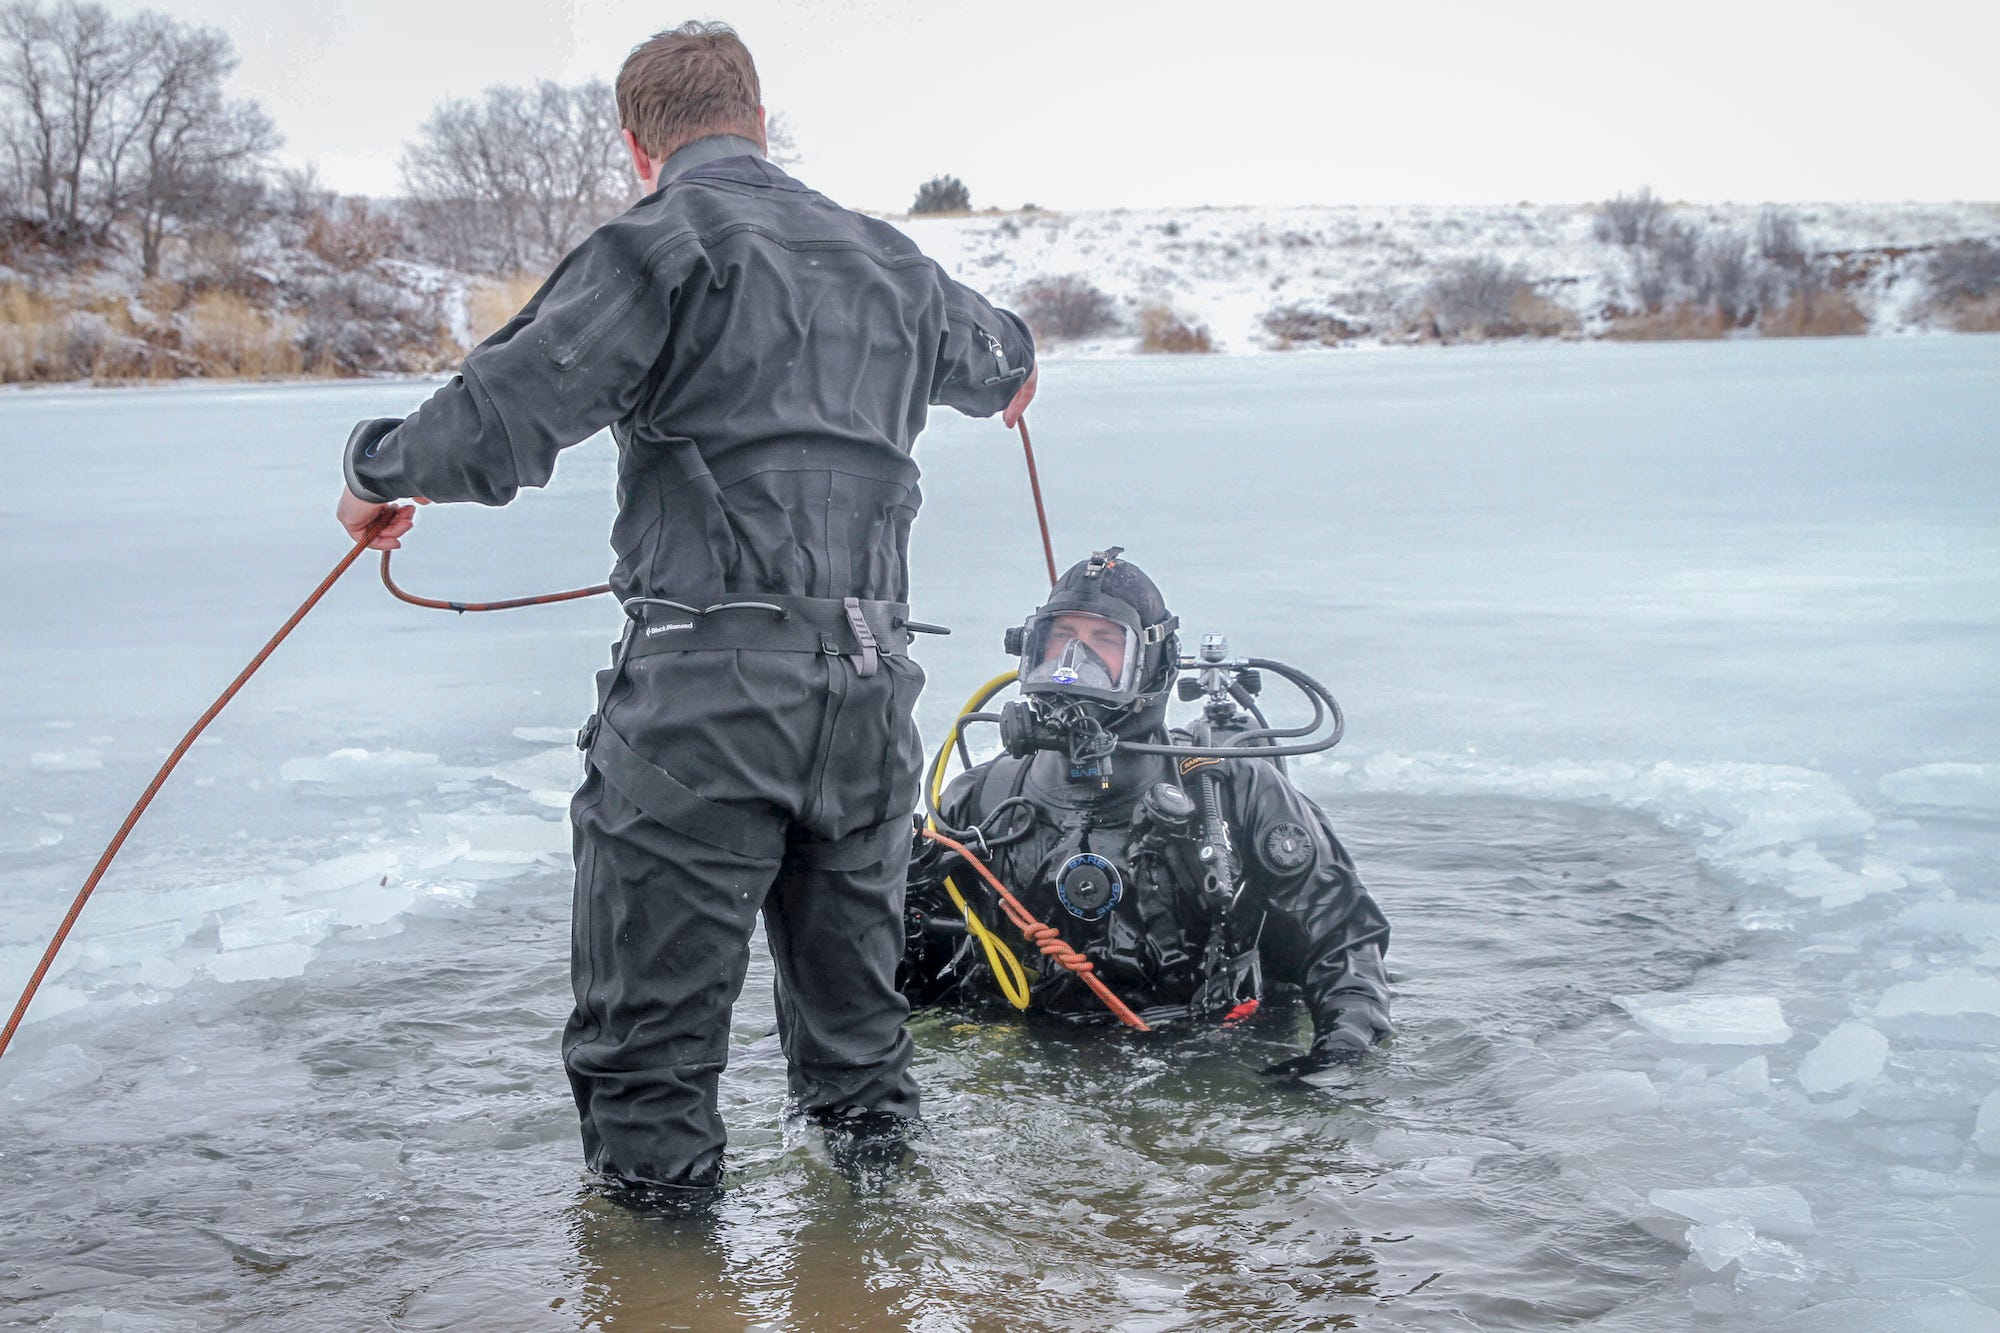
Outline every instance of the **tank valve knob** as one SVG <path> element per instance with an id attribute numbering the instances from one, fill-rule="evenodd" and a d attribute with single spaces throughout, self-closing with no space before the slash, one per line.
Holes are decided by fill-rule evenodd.
<path id="1" fill-rule="evenodd" d="M 1183 677 L 1178 679 L 1176 684 L 1178 698 L 1183 702 L 1192 702 L 1201 698 L 1204 692 L 1200 680 L 1190 677 Z"/>

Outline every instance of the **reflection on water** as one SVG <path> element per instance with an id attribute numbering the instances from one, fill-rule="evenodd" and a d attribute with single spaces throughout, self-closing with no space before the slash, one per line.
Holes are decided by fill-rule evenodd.
<path id="1" fill-rule="evenodd" d="M 335 938 L 302 981 L 191 986 L 168 1004 L 36 1025 L 0 1089 L 7 1102 L 0 1212 L 0 1311 L 9 1322 L 60 1328 L 244 1326 L 550 1329 L 1530 1328 L 1605 1312 L 1667 1280 L 1681 1256 L 1605 1210 L 1577 1173 L 1603 1127 L 1538 1122 L 1520 1090 L 1547 1083 L 1545 1042 L 1605 1017 L 1611 994 L 1676 985 L 1733 940 L 1723 901 L 1681 842 L 1626 814 L 1507 801 L 1342 802 L 1335 815 L 1393 921 L 1398 1033 L 1391 1048 L 1320 1088 L 1275 1086 L 1255 1073 L 1303 1038 L 1301 1012 L 1243 1032 L 1135 1038 L 1113 1031 L 1041 1031 L 982 1015 L 927 1013 L 915 1025 L 929 1128 L 902 1169 L 878 1189 L 857 1191 L 832 1165 L 816 1130 L 783 1123 L 784 1069 L 771 1032 L 768 964 L 759 961 L 739 1012 L 723 1110 L 733 1132 L 727 1197 L 697 1218 L 648 1216 L 605 1198 L 584 1182 L 555 1044 L 566 1005 L 566 884 L 554 869 L 488 887 L 467 906 L 426 908 L 385 939 Z"/>

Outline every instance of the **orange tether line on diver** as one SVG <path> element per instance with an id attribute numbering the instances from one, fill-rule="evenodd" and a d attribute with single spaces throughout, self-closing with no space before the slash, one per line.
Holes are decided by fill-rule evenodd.
<path id="1" fill-rule="evenodd" d="M 1050 584 L 1053 588 L 1059 579 L 1030 437 L 1025 415 L 1016 422 L 1021 438 L 1046 560 Z"/>
<path id="2" fill-rule="evenodd" d="M 377 531 L 394 518 L 394 511 L 384 511 L 365 533 L 193 725 L 163 763 L 98 860 L 47 947 L 0 1034 L 0 1055 L 4 1055 L 35 995 L 87 901 L 121 847 L 170 774 L 192 744 L 313 607 L 364 552 Z"/>
<path id="3" fill-rule="evenodd" d="M 1064 942 L 1055 929 L 1038 921 L 1001 882 L 983 862 L 961 843 L 930 828 L 917 830 L 924 837 L 956 852 L 974 868 L 998 894 L 1004 911 L 1025 936 L 1045 954 L 1079 977 L 1106 1005 L 1119 1020 L 1138 1031 L 1150 1033 L 1151 1028 L 1094 974 L 1094 966 L 1087 957 Z"/>

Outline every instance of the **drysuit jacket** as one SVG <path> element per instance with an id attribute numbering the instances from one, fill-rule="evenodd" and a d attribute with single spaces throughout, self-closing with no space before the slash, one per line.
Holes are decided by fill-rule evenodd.
<path id="1" fill-rule="evenodd" d="M 885 653 L 899 654 L 906 641 L 881 610 L 906 600 L 908 533 L 922 500 L 912 450 L 932 403 L 985 417 L 1006 406 L 1033 365 L 1033 343 L 1021 321 L 950 278 L 891 225 L 843 209 L 763 160 L 751 140 L 722 134 L 688 144 L 662 163 L 659 187 L 571 251 L 516 317 L 470 353 L 459 373 L 407 419 L 362 422 L 346 450 L 348 488 L 365 501 L 412 497 L 499 505 L 551 478 L 559 451 L 609 425 L 619 453 L 612 588 L 621 602 L 650 597 L 700 607 L 761 595 L 861 599 Z M 799 653 L 694 653 L 700 672 L 648 659 L 635 669 L 600 677 L 600 715 L 615 723 L 619 754 L 661 767 L 675 750 L 682 782 L 805 814 L 821 836 L 836 838 L 909 809 L 874 797 L 844 809 L 836 772 L 802 811 L 766 771 L 796 760 L 794 738 L 770 727 L 770 705 L 828 687 L 827 666 Z M 694 836 L 715 835 L 716 811 L 671 789 L 648 809 Z M 922 676 L 909 666 L 891 707 L 907 717 Z M 835 621 L 827 652 L 855 652 L 855 634 Z M 730 742 L 701 746 L 693 731 L 731 734 Z M 733 839 L 768 847 L 768 829 Z M 883 737 L 866 762 L 879 770 Z"/>
<path id="2" fill-rule="evenodd" d="M 1094 962 L 1098 975 L 1134 1009 L 1164 1011 L 1197 1001 L 1222 960 L 1255 945 L 1265 983 L 1298 988 L 1312 1017 L 1316 1038 L 1362 1049 L 1391 1031 L 1384 959 L 1390 927 L 1323 813 L 1270 759 L 1200 760 L 1153 756 L 1120 757 L 1116 794 L 1103 796 L 1094 778 L 1072 784 L 1066 757 L 1046 750 L 1027 758 L 1001 757 L 962 774 L 947 788 L 939 807 L 945 822 L 962 829 L 979 824 L 1014 797 L 1026 799 L 987 824 L 991 868 L 1031 912 Z M 958 916 L 957 908 L 937 887 L 946 872 L 997 933 L 1013 931 L 975 875 L 953 858 L 920 855 L 913 861 L 904 985 L 915 1004 L 957 995 L 997 994 L 980 949 L 922 915 Z M 1199 776 L 1215 776 L 1243 891 L 1226 914 L 1202 887 L 1206 868 L 1198 853 L 1200 814 L 1184 833 L 1148 821 L 1139 797 L 1154 783 L 1180 784 L 1199 805 Z M 1102 855 L 1113 864 L 1123 890 L 1108 913 L 1093 922 L 1068 909 L 1056 885 L 1064 865 L 1078 854 Z M 1052 960 L 1030 954 L 1033 1009 L 1082 1017 L 1104 1017 L 1102 1002 Z M 1224 977 L 1208 1009 L 1210 1022 L 1247 993 L 1242 978 Z M 1209 941 L 1226 915 L 1225 949 L 1211 950 Z"/>

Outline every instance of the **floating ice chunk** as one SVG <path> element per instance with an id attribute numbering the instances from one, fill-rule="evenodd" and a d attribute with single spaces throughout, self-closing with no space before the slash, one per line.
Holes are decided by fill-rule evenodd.
<path id="1" fill-rule="evenodd" d="M 1603 1070 L 1575 1075 L 1523 1098 L 1524 1108 L 1548 1120 L 1573 1121 L 1605 1118 L 1654 1110 L 1659 1106 L 1659 1094 L 1646 1074 L 1637 1071 Z"/>
<path id="2" fill-rule="evenodd" d="M 1850 1020 L 1839 1025 L 1802 1060 L 1796 1076 L 1807 1092 L 1817 1095 L 1832 1094 L 1852 1086 L 1869 1084 L 1881 1074 L 1889 1053 L 1889 1044 L 1882 1034 L 1866 1023 Z"/>
<path id="3" fill-rule="evenodd" d="M 313 957 L 314 945 L 310 942 L 286 941 L 224 951 L 203 960 L 202 969 L 219 982 L 234 982 L 292 977 L 301 975 Z"/>
<path id="4" fill-rule="evenodd" d="M 1748 877 L 1774 885 L 1794 897 L 1817 901 L 1827 908 L 1847 906 L 1872 895 L 1900 891 L 1910 884 L 1904 867 L 1879 856 L 1866 856 L 1856 870 L 1842 869 L 1815 847 L 1808 846 L 1785 853 L 1767 850 L 1742 862 L 1738 869 Z"/>
<path id="5" fill-rule="evenodd" d="M 166 954 L 184 944 L 188 933 L 187 927 L 179 919 L 168 919 L 116 930 L 92 931 L 78 941 L 82 956 L 90 962 L 101 967 L 140 962 Z"/>
<path id="6" fill-rule="evenodd" d="M 2000 1089 L 1985 1096 L 1979 1107 L 1972 1136 L 1972 1144 L 1979 1153 L 1992 1157 L 2000 1157 Z"/>
<path id="7" fill-rule="evenodd" d="M 360 748 L 343 748 L 323 758 L 295 758 L 280 766 L 280 779 L 324 794 L 379 795 L 431 790 L 443 782 L 468 780 L 482 775 L 481 770 L 443 766 L 437 755 L 388 749 L 373 752 Z"/>
<path id="8" fill-rule="evenodd" d="M 1653 1189 L 1646 1197 L 1651 1206 L 1698 1224 L 1735 1223 L 1765 1234 L 1786 1238 L 1806 1238 L 1817 1234 L 1809 1204 L 1797 1191 L 1785 1186 L 1753 1186 L 1680 1189 Z"/>
<path id="9" fill-rule="evenodd" d="M 1657 1037 L 1678 1044 L 1711 1045 L 1777 1045 L 1789 1040 L 1793 1032 L 1785 1021 L 1778 998 L 1771 996 L 1702 996 L 1690 998 L 1669 994 L 1650 993 L 1615 998 L 1641 1028 Z"/>
<path id="10" fill-rule="evenodd" d="M 220 946 L 226 952 L 289 942 L 311 943 L 321 939 L 338 914 L 333 908 L 288 909 L 281 904 L 258 904 L 248 907 L 228 909 L 218 914 Z"/>
<path id="11" fill-rule="evenodd" d="M 1899 927 L 1917 934 L 1953 937 L 1969 943 L 2000 941 L 2000 903 L 1966 902 L 1953 900 L 1918 904 L 1904 911 L 1896 920 Z"/>
<path id="12" fill-rule="evenodd" d="M 583 779 L 583 755 L 572 744 L 543 752 L 493 770 L 494 777 L 513 786 L 532 792 L 563 791 L 565 801 Z"/>
<path id="13" fill-rule="evenodd" d="M 1380 1132 L 1369 1146 L 1376 1159 L 1386 1162 L 1398 1162 L 1441 1157 L 1473 1157 L 1513 1153 L 1518 1151 L 1512 1144 L 1493 1138 L 1391 1127 Z"/>
<path id="14" fill-rule="evenodd" d="M 20 1103 L 41 1101 L 87 1085 L 102 1077 L 105 1067 L 81 1047 L 73 1044 L 63 1044 L 52 1047 L 38 1057 L 24 1060 L 25 1067 L 3 1086 L 7 1100 Z"/>
<path id="15" fill-rule="evenodd" d="M 49 773 L 75 773 L 97 771 L 103 769 L 103 759 L 100 751 L 84 748 L 70 750 L 34 752 L 30 758 L 30 766 L 38 772 Z"/>
<path id="16" fill-rule="evenodd" d="M 1741 1222 L 1727 1221 L 1694 1225 L 1688 1228 L 1684 1239 L 1692 1257 L 1710 1272 L 1718 1272 L 1747 1252 L 1756 1239 L 1756 1230 Z"/>
<path id="17" fill-rule="evenodd" d="M 1720 1087 L 1744 1097 L 1762 1097 L 1770 1092 L 1769 1062 L 1767 1057 L 1759 1055 L 1723 1070 L 1710 1080 L 1710 1085 Z"/>
<path id="18" fill-rule="evenodd" d="M 568 854 L 571 849 L 571 831 L 567 821 L 546 819 L 535 815 L 482 815 L 455 813 L 447 817 L 449 824 L 469 845 L 464 860 L 520 861 Z"/>
<path id="19" fill-rule="evenodd" d="M 2000 1042 L 2000 979 L 1971 973 L 1949 973 L 1891 985 L 1876 1006 L 1877 1023 L 1896 1032 L 1934 1039 L 1980 1043 Z"/>
<path id="20" fill-rule="evenodd" d="M 1964 1146 L 1963 1139 L 1947 1126 L 1939 1124 L 1904 1123 L 1863 1128 L 1856 1131 L 1855 1142 L 1860 1146 L 1888 1156 L 1906 1158 L 1955 1160 Z"/>
<path id="21" fill-rule="evenodd" d="M 400 858 L 393 852 L 377 850 L 344 855 L 292 872 L 285 877 L 287 889 L 302 896 L 338 893 L 361 885 L 376 884 L 397 869 Z"/>
<path id="22" fill-rule="evenodd" d="M 1829 1301 L 1800 1310 L 1766 1326 L 1774 1333 L 2000 1333 L 2000 1313 L 1959 1291 L 1920 1293 L 1890 1301 L 1858 1298 Z"/>
<path id="23" fill-rule="evenodd" d="M 2000 764 L 1934 763 L 1896 771 L 1881 778 L 1879 788 L 1899 813 L 1982 819 L 2000 818 Z"/>
<path id="24" fill-rule="evenodd" d="M 554 745 L 566 745 L 574 748 L 579 727 L 530 727 L 514 727 L 511 733 L 514 738 L 527 742 Z"/>

